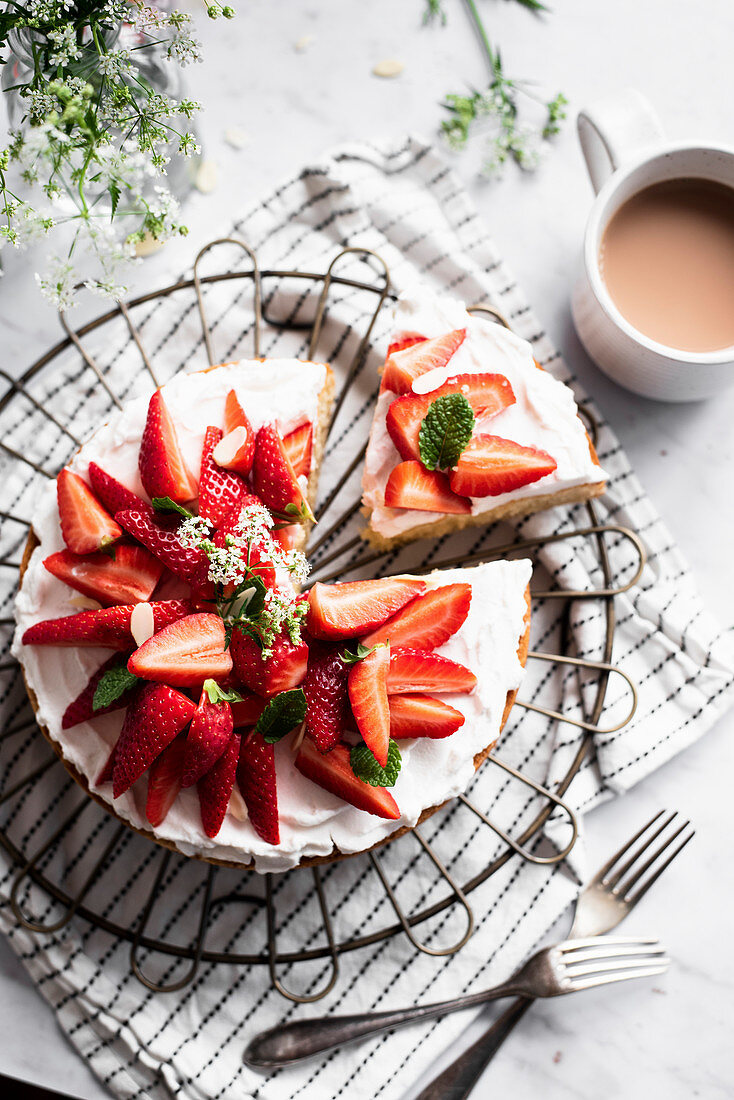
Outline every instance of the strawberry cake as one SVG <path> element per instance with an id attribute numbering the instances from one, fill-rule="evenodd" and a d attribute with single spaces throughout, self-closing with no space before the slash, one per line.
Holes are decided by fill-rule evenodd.
<path id="1" fill-rule="evenodd" d="M 486 317 L 469 314 L 459 301 L 425 293 L 400 298 L 396 309 L 395 332 L 387 354 L 367 450 L 363 478 L 363 502 L 369 521 L 364 537 L 382 550 L 423 536 L 439 536 L 467 526 L 488 524 L 504 517 L 523 515 L 561 504 L 587 500 L 604 492 L 606 478 L 580 418 L 571 390 L 537 365 L 529 343 Z"/>
<path id="2" fill-rule="evenodd" d="M 301 550 L 330 403 L 331 371 L 322 364 L 277 360 L 230 364 L 175 378 L 151 397 L 131 401 L 91 437 L 43 494 L 24 558 L 14 646 L 40 727 L 78 782 L 108 810 L 135 829 L 186 855 L 272 872 L 364 851 L 414 824 L 464 787 L 499 736 L 519 685 L 528 645 L 530 562 L 498 562 L 419 577 L 409 575 L 307 588 L 308 565 Z"/>

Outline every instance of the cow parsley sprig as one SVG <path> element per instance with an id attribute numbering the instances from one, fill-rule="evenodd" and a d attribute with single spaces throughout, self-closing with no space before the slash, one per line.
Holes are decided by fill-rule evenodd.
<path id="1" fill-rule="evenodd" d="M 15 83 L 4 80 L 5 92 L 17 97 L 21 115 L 5 149 L 0 149 L 0 243 L 22 248 L 49 234 L 64 244 L 51 259 L 48 270 L 36 277 L 43 293 L 58 309 L 70 308 L 85 259 L 91 257 L 93 272 L 84 285 L 98 293 L 118 299 L 125 289 L 120 276 L 135 255 L 136 245 L 149 238 L 161 241 L 187 232 L 176 201 L 165 183 L 171 156 L 193 157 L 201 150 L 188 124 L 201 105 L 191 99 L 163 94 L 146 77 L 146 50 L 180 67 L 203 59 L 190 14 L 167 11 L 133 0 L 10 0 L 0 12 L 0 46 L 9 47 L 0 63 L 14 63 Z M 210 19 L 234 17 L 234 9 L 217 3 L 203 5 Z"/>

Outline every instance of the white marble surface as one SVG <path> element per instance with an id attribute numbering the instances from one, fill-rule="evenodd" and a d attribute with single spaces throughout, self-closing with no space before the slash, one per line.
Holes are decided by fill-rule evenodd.
<path id="1" fill-rule="evenodd" d="M 625 925 L 625 931 L 660 934 L 675 959 L 669 974 L 653 984 L 599 991 L 535 1006 L 488 1069 L 475 1095 L 558 1098 L 725 1098 L 734 1093 L 730 1021 L 734 966 L 729 917 L 732 889 L 728 836 L 731 774 L 734 770 L 734 715 L 729 715 L 711 734 L 626 796 L 591 815 L 586 825 L 592 864 L 600 861 L 660 806 L 678 808 L 695 822 L 698 837 Z M 136 273 L 135 289 L 155 285 L 169 268 L 183 267 L 198 246 L 226 224 L 228 216 L 330 144 L 349 139 L 436 129 L 442 93 L 484 80 L 483 66 L 459 0 L 445 0 L 450 19 L 446 29 L 420 27 L 422 0 L 351 0 L 242 0 L 236 24 L 203 27 L 208 63 L 192 72 L 191 88 L 208 106 L 201 126 L 209 155 L 219 163 L 220 185 L 212 196 L 197 195 L 186 209 L 192 236 L 151 259 Z M 680 407 L 657 405 L 629 395 L 601 376 L 583 355 L 570 325 L 568 298 L 590 194 L 571 124 L 537 176 L 523 177 L 510 169 L 501 183 L 477 182 L 472 156 L 456 161 L 505 257 L 520 279 L 542 320 L 617 429 L 639 474 L 696 571 L 705 598 L 724 624 L 734 623 L 734 591 L 731 585 L 734 390 L 714 402 Z M 566 91 L 574 108 L 630 83 L 653 99 L 672 137 L 704 136 L 731 142 L 733 9 L 730 1 L 620 0 L 603 5 L 581 0 L 559 0 L 547 21 L 535 20 L 515 3 L 480 0 L 491 33 L 502 46 L 507 71 Z M 45 1005 L 4 943 L 0 943 L 0 1071 L 94 1100 L 107 1095 L 68 1046 Z M 59 335 L 54 315 L 40 310 L 27 258 L 10 257 L 0 289 L 0 318 L 5 368 L 20 371 Z M 406 64 L 402 77 L 387 82 L 370 75 L 375 62 L 395 56 Z M 250 136 L 245 148 L 236 152 L 223 142 L 224 129 L 235 124 Z M 304 54 L 294 51 L 295 40 L 308 33 L 315 38 Z M 439 1066 L 426 1066 L 425 1084 Z"/>

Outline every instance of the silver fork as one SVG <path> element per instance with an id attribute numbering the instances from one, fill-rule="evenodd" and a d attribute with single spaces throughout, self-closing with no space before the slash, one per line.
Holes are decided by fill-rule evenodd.
<path id="1" fill-rule="evenodd" d="M 558 987 L 552 992 L 523 984 L 531 977 L 537 978 L 541 968 L 561 961 L 565 968 L 573 954 L 575 974 L 566 969 L 562 977 L 574 981 L 573 990 L 642 975 L 638 972 L 660 973 L 668 964 L 661 950 L 653 948 L 657 941 L 602 940 L 590 941 L 588 936 L 614 927 L 641 897 L 690 838 L 692 833 L 632 898 L 627 895 L 671 841 L 668 841 L 653 854 L 625 886 L 624 894 L 619 892 L 620 880 L 673 819 L 675 813 L 655 832 L 648 842 L 610 878 L 612 868 L 662 815 L 662 811 L 606 864 L 579 896 L 570 940 L 577 940 L 573 948 L 565 943 L 541 952 L 530 960 L 505 983 L 493 989 L 434 1004 L 387 1012 L 340 1017 L 325 1017 L 295 1022 L 268 1030 L 255 1037 L 247 1047 L 243 1058 L 251 1065 L 271 1068 L 287 1064 L 344 1043 L 417 1020 L 423 1020 L 479 1004 L 498 997 L 520 993 L 522 998 L 513 1005 L 519 1019 L 536 996 L 550 996 L 572 991 L 570 987 Z M 421 1094 L 420 1100 L 467 1095 L 445 1091 L 448 1085 L 445 1080 L 438 1091 Z M 467 1059 L 466 1073 L 474 1067 L 474 1061 L 468 1058 L 473 1046 L 458 1060 Z M 481 1065 L 471 1077 L 469 1090 L 491 1055 Z M 603 961 L 606 966 L 595 971 L 593 967 Z M 513 1020 L 501 1038 L 515 1025 Z"/>
<path id="2" fill-rule="evenodd" d="M 695 835 L 689 821 L 676 822 L 677 810 L 662 819 L 665 811 L 661 810 L 618 851 L 609 860 L 586 885 L 578 897 L 570 937 L 600 935 L 614 928 L 625 918 Z M 533 1003 L 533 998 L 520 997 L 493 1024 L 490 1028 L 427 1086 L 414 1100 L 467 1100 L 475 1085 L 501 1045 Z M 651 828 L 652 832 L 633 852 L 634 847 Z M 670 851 L 680 837 L 680 842 Z"/>

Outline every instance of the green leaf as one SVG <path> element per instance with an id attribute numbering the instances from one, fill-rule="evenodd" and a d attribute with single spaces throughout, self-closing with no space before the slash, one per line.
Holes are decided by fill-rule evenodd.
<path id="1" fill-rule="evenodd" d="M 356 653 L 346 649 L 341 655 L 341 660 L 348 665 L 353 665 L 364 659 L 377 649 L 384 645 L 384 643 L 378 643 L 371 647 L 367 647 L 362 642 L 358 643 Z"/>
<path id="2" fill-rule="evenodd" d="M 167 496 L 162 497 L 154 497 L 152 500 L 152 505 L 155 511 L 161 513 L 176 513 L 187 519 L 192 517 L 193 513 Z"/>
<path id="3" fill-rule="evenodd" d="M 113 703 L 137 683 L 138 677 L 128 671 L 126 665 L 122 664 L 111 668 L 106 671 L 97 685 L 93 697 L 93 707 L 94 711 L 107 707 Z"/>
<path id="4" fill-rule="evenodd" d="M 244 699 L 236 690 L 228 691 L 224 689 L 213 679 L 206 679 L 203 684 L 203 689 L 206 693 L 210 703 L 215 704 L 222 702 L 239 702 Z"/>
<path id="5" fill-rule="evenodd" d="M 306 698 L 303 689 L 298 688 L 292 690 L 279 693 L 268 704 L 260 716 L 255 728 L 267 743 L 276 743 L 305 720 L 306 712 Z"/>
<path id="6" fill-rule="evenodd" d="M 380 765 L 372 752 L 366 744 L 362 743 L 353 747 L 350 753 L 350 762 L 353 772 L 358 778 L 372 786 L 381 787 L 390 787 L 394 786 L 401 769 L 402 758 L 397 743 L 391 739 L 388 746 L 387 763 L 385 769 Z"/>
<path id="7" fill-rule="evenodd" d="M 441 395 L 432 402 L 425 417 L 422 422 L 419 433 L 419 448 L 421 461 L 428 470 L 445 469 L 454 467 L 471 438 L 475 420 L 474 413 L 466 397 L 461 392 Z"/>
<path id="8" fill-rule="evenodd" d="M 111 220 L 114 219 L 119 202 L 121 192 L 117 183 L 111 179 L 108 189 L 111 201 Z"/>

